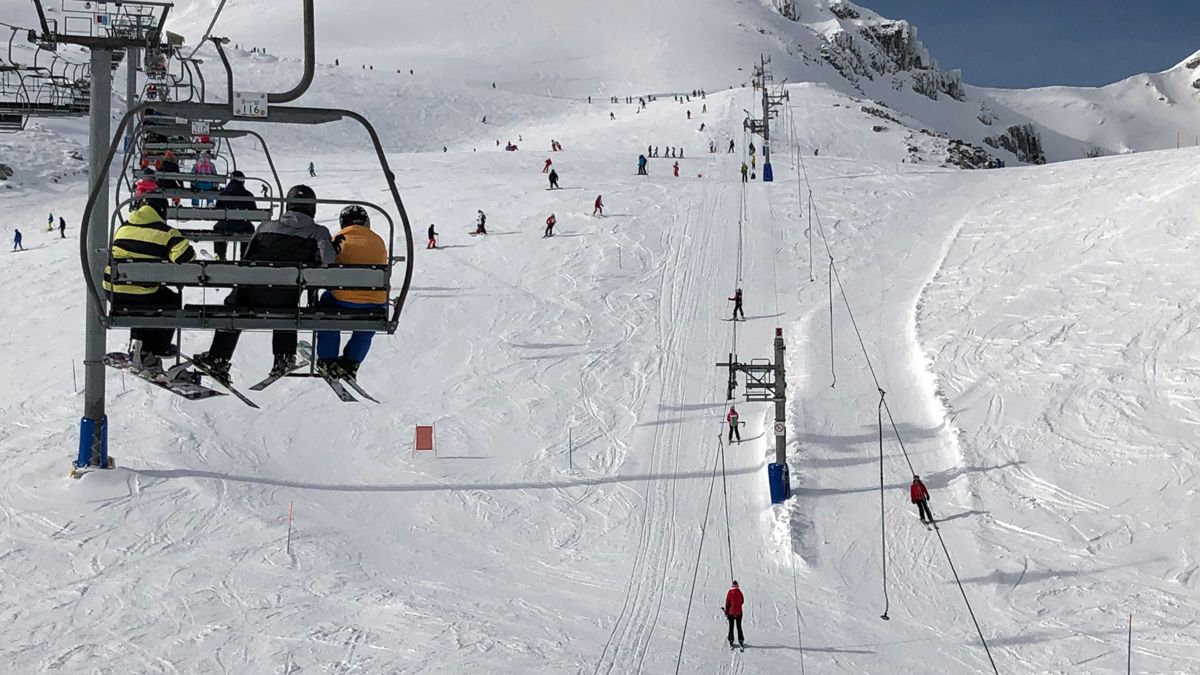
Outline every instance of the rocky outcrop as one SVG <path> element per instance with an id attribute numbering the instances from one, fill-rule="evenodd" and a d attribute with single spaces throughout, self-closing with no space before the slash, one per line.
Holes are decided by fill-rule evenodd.
<path id="1" fill-rule="evenodd" d="M 1200 68 L 1200 54 L 1191 59 L 1185 64 L 1185 68 L 1192 69 Z"/>
<path id="2" fill-rule="evenodd" d="M 837 17 L 846 20 L 857 19 L 862 16 L 853 5 L 843 0 L 839 0 L 830 4 L 830 11 Z"/>
<path id="3" fill-rule="evenodd" d="M 12 176 L 14 172 L 12 168 L 6 164 L 0 163 L 0 181 L 6 180 Z"/>
<path id="4" fill-rule="evenodd" d="M 821 50 L 822 57 L 849 81 L 859 87 L 861 79 L 873 80 L 879 76 L 893 77 L 893 86 L 898 89 L 908 86 L 914 91 L 936 101 L 943 94 L 961 101 L 966 98 L 959 70 L 942 72 L 917 37 L 917 29 L 906 21 L 881 21 L 864 25 L 846 25 L 826 36 L 826 43 Z M 837 17 L 844 20 L 859 19 L 861 15 L 856 8 L 848 3 L 834 3 L 829 10 Z"/>
<path id="5" fill-rule="evenodd" d="M 786 18 L 793 21 L 800 21 L 800 13 L 795 4 L 795 0 L 773 0 L 774 7 Z"/>
<path id="6" fill-rule="evenodd" d="M 1001 168 L 1005 165 L 1001 160 L 991 155 L 985 150 L 969 143 L 955 139 L 948 142 L 945 164 L 949 166 L 956 166 L 966 169 L 988 169 Z"/>
<path id="7" fill-rule="evenodd" d="M 882 108 L 864 105 L 859 109 L 864 113 L 885 120 L 890 121 L 896 124 L 901 124 L 900 120 L 890 114 Z"/>
<path id="8" fill-rule="evenodd" d="M 1040 136 L 1031 124 L 1010 126 L 1002 135 L 985 137 L 984 142 L 994 148 L 1002 148 L 1012 153 L 1019 161 L 1029 164 L 1046 164 L 1046 158 L 1042 146 Z"/>

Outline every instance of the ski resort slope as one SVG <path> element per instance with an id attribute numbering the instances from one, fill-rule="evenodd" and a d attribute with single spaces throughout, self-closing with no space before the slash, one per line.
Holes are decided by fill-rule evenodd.
<path id="1" fill-rule="evenodd" d="M 452 151 L 390 155 L 417 236 L 435 222 L 443 250 L 417 250 L 413 292 L 396 336 L 379 336 L 359 380 L 385 403 L 344 405 L 316 380 L 285 380 L 256 395 L 258 412 L 229 397 L 192 404 L 130 378 L 109 374 L 110 447 L 119 469 L 66 480 L 82 403 L 70 376 L 82 352 L 78 241 L 38 230 L 48 209 L 77 223 L 82 184 L 23 184 L 4 193 L 3 231 L 22 226 L 28 251 L 0 256 L 0 274 L 9 289 L 0 344 L 13 358 L 1 366 L 0 603 L 8 633 L 0 658 L 14 672 L 374 672 L 667 673 L 746 673 L 983 672 L 990 668 L 935 535 L 941 534 L 1001 672 L 1111 672 L 1122 665 L 1126 615 L 1135 613 L 1135 669 L 1186 673 L 1200 668 L 1194 633 L 1197 465 L 1188 254 L 1197 234 L 1187 206 L 1198 155 L 1188 150 L 975 174 L 899 163 L 897 139 L 873 132 L 856 107 L 833 107 L 827 89 L 793 87 L 790 112 L 776 130 L 775 184 L 740 184 L 741 154 L 703 154 L 695 130 L 699 118 L 745 147 L 740 120 L 754 93 L 741 90 L 708 97 L 709 114 L 687 120 L 681 106 L 661 100 L 640 113 L 580 106 L 504 126 L 522 139 L 519 153 L 490 148 L 494 129 Z M 743 360 L 769 356 L 776 327 L 787 339 L 792 500 L 770 506 L 764 465 L 773 457 L 770 403 L 741 404 L 744 443 L 722 447 L 726 374 L 714 365 L 735 349 Z M 382 200 L 384 186 L 365 146 L 345 142 L 275 147 L 285 182 L 311 181 L 319 195 Z M 881 494 L 877 387 L 882 387 L 913 467 L 930 485 L 939 532 L 925 531 L 907 500 L 910 466 L 886 427 Z M 745 589 L 747 652 L 729 654 L 720 606 L 732 575 Z M 269 338 L 246 336 L 234 360 L 234 381 L 249 385 L 268 370 Z M 636 154 L 648 144 L 686 146 L 678 179 L 668 159 L 651 159 L 649 177 L 634 176 Z M 549 192 L 540 170 L 552 137 L 566 146 L 553 156 L 564 190 Z M 413 425 L 436 425 L 437 453 L 412 452 Z M 835 280 L 831 354 L 828 275 L 831 254 L 854 316 L 851 324 Z M 738 284 L 746 290 L 746 323 L 725 322 Z M 489 236 L 469 237 L 476 208 L 489 213 Z M 263 172 L 266 163 L 249 148 L 238 156 L 248 174 Z M 805 186 L 789 153 L 793 142 L 804 148 Z M 821 219 L 810 246 L 808 188 Z M 208 335 L 187 334 L 184 350 L 204 350 Z M 548 213 L 558 215 L 557 236 L 540 238 Z M 595 196 L 604 195 L 605 217 L 590 216 Z M 836 137 L 816 158 L 808 146 Z M 296 515 L 288 553 L 288 508 Z"/>
<path id="2" fill-rule="evenodd" d="M 972 89 L 977 96 L 991 99 L 1057 133 L 1085 144 L 1086 151 L 1114 154 L 1200 145 L 1200 52 L 1196 52 L 1173 67 L 1162 72 L 1140 74 L 1103 87 L 1047 87 L 1023 90 L 989 89 Z"/>

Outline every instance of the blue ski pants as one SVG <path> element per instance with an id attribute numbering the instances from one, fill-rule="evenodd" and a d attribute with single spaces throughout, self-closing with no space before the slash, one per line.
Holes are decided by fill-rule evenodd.
<path id="1" fill-rule="evenodd" d="M 368 354 L 374 335 L 374 331 L 354 331 L 347 343 L 343 354 L 344 358 L 355 363 L 362 363 Z M 339 354 L 341 336 L 338 331 L 317 331 L 316 353 L 318 359 L 337 358 Z M 336 307 L 346 309 L 375 310 L 387 308 L 387 304 L 354 303 L 337 300 L 330 291 L 325 291 L 319 302 L 319 306 L 326 307 Z"/>

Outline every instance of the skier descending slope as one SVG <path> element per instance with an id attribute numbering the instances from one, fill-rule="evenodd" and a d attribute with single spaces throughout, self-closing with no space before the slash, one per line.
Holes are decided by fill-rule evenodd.
<path id="1" fill-rule="evenodd" d="M 437 238 L 438 234 L 435 230 L 435 225 L 431 223 L 427 231 L 428 242 L 427 243 L 427 249 L 437 249 Z"/>
<path id="2" fill-rule="evenodd" d="M 934 519 L 928 505 L 929 493 L 926 486 L 920 479 L 918 475 L 914 475 L 913 480 L 910 486 L 910 493 L 911 501 L 918 506 L 919 514 L 922 523 L 929 525 L 933 523 Z"/>
<path id="3" fill-rule="evenodd" d="M 744 652 L 745 645 L 744 636 L 742 629 L 742 622 L 744 597 L 736 580 L 734 580 L 731 587 L 727 593 L 724 607 L 724 611 L 728 624 L 728 640 L 730 649 L 734 649 L 734 631 L 736 626 L 738 644 Z"/>
<path id="4" fill-rule="evenodd" d="M 559 177 L 556 170 L 552 168 L 549 173 L 549 182 L 550 186 L 549 189 L 559 189 L 558 179 Z"/>
<path id="5" fill-rule="evenodd" d="M 542 173 L 549 173 L 552 163 L 552 158 L 547 158 L 544 163 Z"/>
<path id="6" fill-rule="evenodd" d="M 556 217 L 552 212 L 546 220 L 546 227 L 544 237 L 548 237 L 553 236 L 553 229 L 556 223 Z"/>
<path id="7" fill-rule="evenodd" d="M 486 215 L 481 209 L 477 211 L 477 217 L 476 230 L 470 234 L 474 235 L 487 235 L 486 224 Z"/>
<path id="8" fill-rule="evenodd" d="M 593 216 L 600 215 L 598 216 L 603 216 L 603 207 L 602 196 L 598 195 L 595 200 L 594 205 Z"/>

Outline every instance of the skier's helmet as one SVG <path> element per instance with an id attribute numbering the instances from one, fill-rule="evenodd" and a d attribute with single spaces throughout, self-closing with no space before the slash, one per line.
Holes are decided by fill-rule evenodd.
<path id="1" fill-rule="evenodd" d="M 161 192 L 152 192 L 145 194 L 139 203 L 143 205 L 150 206 L 164 221 L 167 217 L 168 207 L 168 202 Z"/>
<path id="2" fill-rule="evenodd" d="M 310 202 L 304 204 L 305 200 L 316 200 L 316 195 L 312 188 L 304 184 L 300 184 L 290 188 L 286 196 L 285 206 L 286 211 L 294 211 L 306 214 L 311 217 L 315 217 L 316 211 L 316 204 Z"/>
<path id="3" fill-rule="evenodd" d="M 347 205 L 341 212 L 339 216 L 339 223 L 344 227 L 351 225 L 358 225 L 370 228 L 370 219 L 368 213 L 362 206 L 356 205 Z"/>

